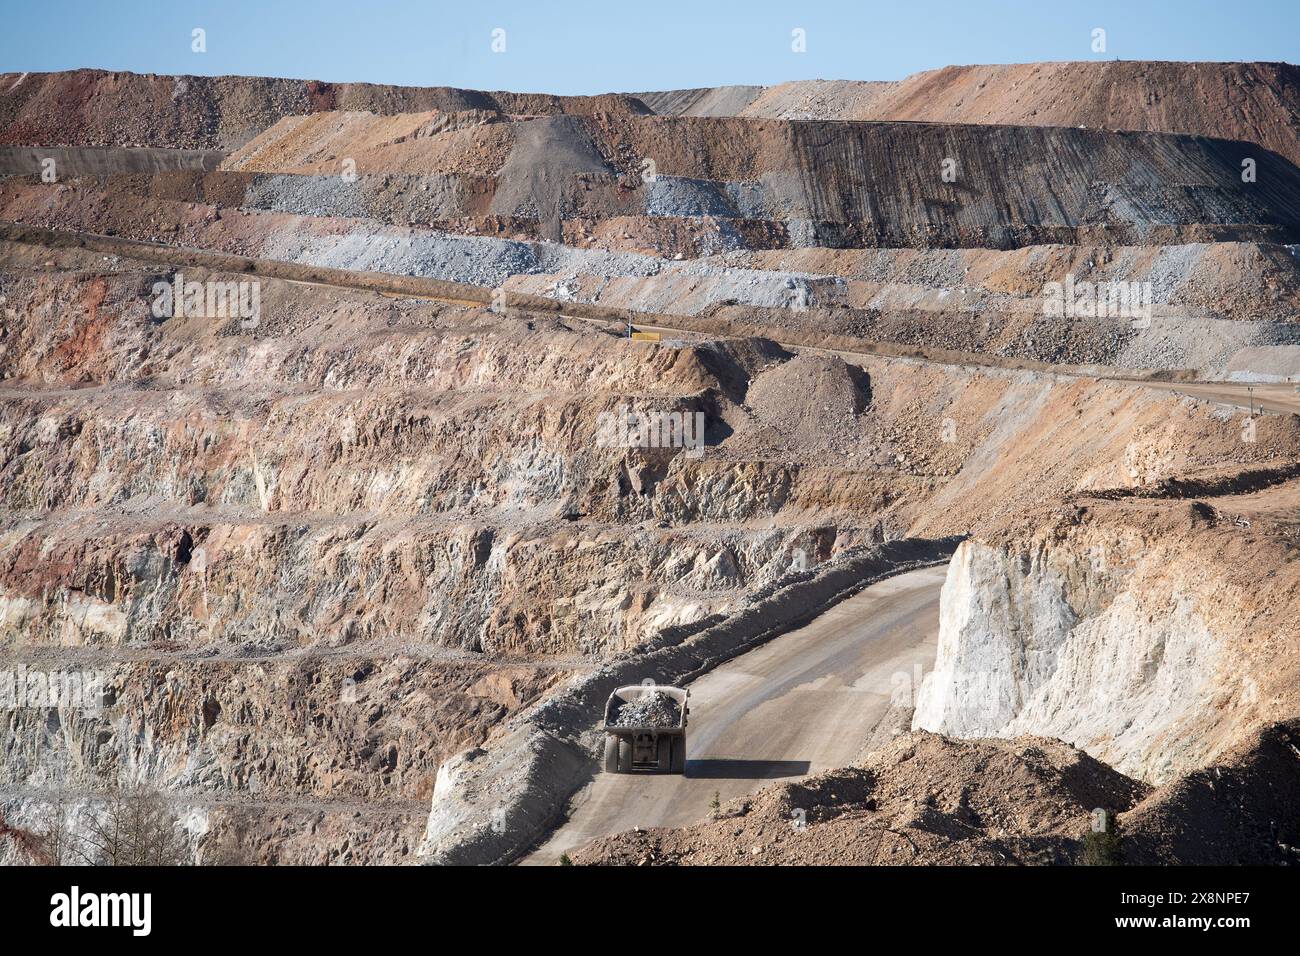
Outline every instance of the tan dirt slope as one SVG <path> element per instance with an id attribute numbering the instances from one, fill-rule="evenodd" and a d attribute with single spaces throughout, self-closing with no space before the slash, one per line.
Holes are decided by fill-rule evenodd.
<path id="1" fill-rule="evenodd" d="M 161 75 L 86 69 L 51 73 L 0 73 L 0 143 L 18 145 L 140 145 L 197 148 L 236 148 L 284 117 L 333 110 L 363 110 L 383 114 L 425 111 L 492 110 L 513 114 L 551 115 L 572 112 L 647 112 L 646 106 L 625 96 L 562 97 L 549 94 L 492 93 L 446 87 L 414 87 L 261 77 Z"/>
<path id="2" fill-rule="evenodd" d="M 1155 130 L 1196 134 L 1255 142 L 1300 164 L 1300 133 L 1294 118 L 1300 110 L 1300 68 L 1288 63 L 1186 63 L 1135 61 L 1110 61 L 950 67 L 912 75 L 888 92 L 869 102 L 863 114 L 846 118 L 1069 126 L 1129 130 Z"/>
<path id="3" fill-rule="evenodd" d="M 736 115 L 757 118 L 912 121 L 1078 127 L 1196 134 L 1255 142 L 1300 164 L 1300 133 L 1293 119 L 1300 110 L 1300 69 L 1291 64 L 1258 62 L 1190 63 L 1155 61 L 1101 61 L 955 66 L 917 73 L 895 83 L 863 80 L 814 80 L 783 83 L 743 97 L 720 97 L 710 90 L 638 95 L 656 112 L 681 115 Z M 736 108 L 733 114 L 720 111 L 722 104 Z"/>

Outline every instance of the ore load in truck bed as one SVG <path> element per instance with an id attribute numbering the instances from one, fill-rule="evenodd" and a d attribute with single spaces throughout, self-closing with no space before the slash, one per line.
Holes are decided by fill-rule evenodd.
<path id="1" fill-rule="evenodd" d="M 680 725 L 681 719 L 680 707 L 672 698 L 660 691 L 645 694 L 637 700 L 624 703 L 614 712 L 609 727 L 676 727 Z"/>

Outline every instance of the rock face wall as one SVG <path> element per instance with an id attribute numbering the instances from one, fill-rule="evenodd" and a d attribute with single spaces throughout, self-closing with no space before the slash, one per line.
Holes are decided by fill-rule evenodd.
<path id="1" fill-rule="evenodd" d="M 1001 544 L 964 541 L 953 557 L 943 591 L 937 662 L 920 691 L 912 727 L 964 738 L 1037 734 L 1059 737 L 1132 776 L 1159 784 L 1208 763 L 1243 729 L 1279 711 L 1284 694 L 1270 692 L 1277 673 L 1267 673 L 1252 653 L 1254 646 L 1280 641 L 1279 624 L 1264 616 L 1285 605 L 1276 580 L 1254 584 L 1229 568 L 1220 538 L 1231 537 L 1216 510 L 1198 502 L 1176 539 L 1167 527 L 1074 527 Z"/>
<path id="2" fill-rule="evenodd" d="M 1090 555 L 1063 555 L 1045 551 L 1017 554 L 967 541 L 954 557 L 943 592 L 938 664 L 919 699 L 913 727 L 960 737 L 1011 736 L 1031 732 L 1060 737 L 1129 772 L 1158 779 L 1168 774 L 1175 760 L 1168 753 L 1181 720 L 1200 707 L 1211 689 L 1219 643 L 1194 605 L 1180 594 L 1138 595 L 1121 583 L 1112 586 L 1093 568 Z M 1146 612 L 1152 597 L 1168 603 L 1159 615 Z"/>
<path id="3" fill-rule="evenodd" d="M 0 819 L 39 834 L 52 806 L 83 822 L 110 785 L 142 783 L 161 791 L 191 821 L 198 860 L 209 861 L 229 843 L 240 858 L 267 863 L 401 862 L 411 858 L 424 824 L 437 768 L 569 677 L 659 631 L 728 612 L 749 593 L 877 537 L 891 478 L 849 486 L 837 470 L 722 455 L 711 432 L 709 453 L 601 444 L 602 411 L 707 411 L 721 436 L 742 425 L 739 401 L 764 366 L 793 358 L 773 345 L 641 347 L 611 335 L 459 306 L 332 292 L 262 278 L 260 324 L 242 331 L 235 318 L 153 317 L 148 302 L 156 271 L 108 257 L 41 252 L 92 266 L 92 274 L 24 268 L 24 251 L 7 248 L 0 280 L 4 321 L 0 371 L 0 672 L 92 673 L 106 692 L 99 708 L 24 706 L 0 710 Z M 847 419 L 864 414 L 849 371 L 839 367 Z M 851 516 L 828 530 L 816 503 L 833 497 Z M 916 479 L 894 469 L 901 490 Z"/>

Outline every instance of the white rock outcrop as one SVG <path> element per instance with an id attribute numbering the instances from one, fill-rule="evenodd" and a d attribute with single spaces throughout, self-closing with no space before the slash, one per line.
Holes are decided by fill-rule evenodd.
<path id="1" fill-rule="evenodd" d="M 1067 545 L 1017 553 L 968 540 L 954 554 L 941 597 L 940 631 L 935 669 L 922 683 L 912 727 L 958 737 L 1041 735 L 1060 738 L 1131 775 L 1155 782 L 1165 781 L 1202 758 L 1194 730 L 1218 688 L 1222 639 L 1205 619 L 1195 595 L 1148 568 L 1107 568 L 1098 551 Z"/>

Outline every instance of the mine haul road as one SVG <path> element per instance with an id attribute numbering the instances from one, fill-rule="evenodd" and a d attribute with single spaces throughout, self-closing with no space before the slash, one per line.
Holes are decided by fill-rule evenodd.
<path id="1" fill-rule="evenodd" d="M 913 682 L 933 665 L 938 633 L 939 593 L 946 574 L 946 565 L 914 571 L 883 580 L 835 606 L 806 625 L 714 669 L 690 685 L 686 775 L 599 774 L 571 800 L 568 819 L 521 863 L 528 865 L 556 865 L 562 855 L 598 837 L 636 828 L 684 826 L 706 819 L 715 791 L 722 802 L 750 793 L 778 779 L 789 779 L 852 763 L 887 711 L 898 677 Z"/>

